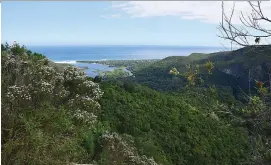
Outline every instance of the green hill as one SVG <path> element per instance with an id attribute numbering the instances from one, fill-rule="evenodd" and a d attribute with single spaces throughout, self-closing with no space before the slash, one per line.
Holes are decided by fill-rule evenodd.
<path id="1" fill-rule="evenodd" d="M 189 165 L 208 164 L 219 164 L 223 165 L 238 164 L 244 159 L 248 148 L 248 138 L 244 129 L 225 124 L 224 118 L 219 119 L 208 115 L 211 111 L 219 110 L 219 108 L 211 105 L 216 105 L 216 99 L 211 96 L 207 91 L 202 91 L 203 96 L 205 94 L 210 98 L 206 100 L 201 96 L 188 97 L 194 92 L 189 91 L 185 91 L 181 94 L 164 94 L 140 85 L 132 84 L 108 82 L 102 85 L 102 89 L 105 93 L 101 102 L 103 112 L 101 116 L 101 121 L 108 123 L 112 130 L 121 134 L 131 134 L 135 139 L 137 147 L 141 153 L 154 158 L 158 162 L 164 164 L 185 164 Z M 204 103 L 199 100 L 204 99 Z"/>
<path id="2" fill-rule="evenodd" d="M 6 165 L 15 164 L 26 164 L 35 165 L 52 164 L 89 163 L 101 165 L 195 165 L 203 164 L 208 165 L 218 164 L 223 165 L 247 165 L 270 164 L 271 156 L 269 140 L 271 134 L 270 129 L 270 120 L 271 112 L 269 103 L 261 101 L 260 97 L 252 97 L 248 105 L 244 105 L 233 97 L 234 89 L 241 83 L 235 79 L 246 78 L 246 70 L 251 69 L 251 76 L 264 76 L 264 66 L 269 66 L 270 58 L 269 47 L 252 49 L 246 48 L 230 52 L 222 52 L 210 54 L 193 54 L 187 57 L 169 57 L 151 64 L 149 63 L 135 72 L 136 75 L 134 79 L 129 78 L 98 82 L 94 79 L 86 76 L 81 70 L 71 66 L 60 65 L 49 61 L 46 57 L 40 54 L 31 52 L 17 44 L 12 46 L 2 46 L 1 57 L 2 72 L 1 87 L 1 125 L 2 143 L 1 163 Z M 184 87 L 186 80 L 182 77 L 175 77 L 167 73 L 174 66 L 185 73 L 185 65 L 189 63 L 202 64 L 207 60 L 214 61 L 216 67 L 212 74 L 207 77 L 205 86 Z M 258 157 L 251 157 L 251 151 L 257 152 Z M 252 56 L 255 52 L 263 52 L 263 55 Z M 209 86 L 213 84 L 220 87 L 216 88 Z M 232 72 L 224 72 L 227 68 Z"/>
<path id="3" fill-rule="evenodd" d="M 268 80 L 268 73 L 271 66 L 271 46 L 254 46 L 242 48 L 234 51 L 220 52 L 208 54 L 192 54 L 188 56 L 176 56 L 168 57 L 151 65 L 140 70 L 134 73 L 135 76 L 134 81 L 148 86 L 154 89 L 159 90 L 168 91 L 172 91 L 180 89 L 184 87 L 186 83 L 185 79 L 182 77 L 174 77 L 167 72 L 173 67 L 175 67 L 181 72 L 186 72 L 186 64 L 202 64 L 207 61 L 211 61 L 214 63 L 215 67 L 212 75 L 208 76 L 208 80 L 206 77 L 206 84 L 214 84 L 218 86 L 230 86 L 233 90 L 236 95 L 240 94 L 240 89 L 248 93 L 248 84 L 249 70 L 252 81 L 251 82 L 251 86 L 255 85 L 254 79 L 259 80 L 264 82 Z M 252 92 L 255 88 L 251 88 Z"/>

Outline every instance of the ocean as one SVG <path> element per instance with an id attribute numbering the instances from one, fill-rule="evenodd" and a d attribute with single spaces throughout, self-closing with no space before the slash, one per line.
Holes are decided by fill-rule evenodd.
<path id="1" fill-rule="evenodd" d="M 218 51 L 225 50 L 224 48 L 220 47 L 215 47 L 185 46 L 187 47 L 181 46 L 28 46 L 27 48 L 34 52 L 40 53 L 46 56 L 51 60 L 55 62 L 73 62 L 81 60 L 126 60 L 131 59 L 129 60 L 136 59 L 160 59 L 164 58 L 168 56 L 186 56 L 192 53 L 209 53 Z"/>
<path id="2" fill-rule="evenodd" d="M 92 63 L 94 64 L 78 63 L 75 61 L 94 60 L 128 60 L 151 59 L 162 59 L 169 56 L 187 56 L 192 53 L 209 53 L 226 50 L 222 47 L 213 47 L 191 46 L 27 46 L 27 48 L 34 52 L 40 53 L 44 55 L 51 60 L 57 63 L 69 63 L 81 67 L 87 67 L 86 74 L 93 77 L 99 74 L 95 71 L 98 70 L 107 71 L 111 71 L 115 68 L 104 65 L 98 64 Z"/>

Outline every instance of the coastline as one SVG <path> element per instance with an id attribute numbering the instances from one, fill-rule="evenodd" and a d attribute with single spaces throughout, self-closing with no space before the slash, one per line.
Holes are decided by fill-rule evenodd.
<path id="1" fill-rule="evenodd" d="M 116 68 L 124 67 L 131 72 L 135 71 L 135 70 L 140 68 L 145 67 L 153 63 L 160 61 L 162 59 L 140 59 L 138 60 L 92 60 L 76 61 L 76 63 L 87 64 L 98 64 L 107 65 L 109 67 L 118 67 Z"/>

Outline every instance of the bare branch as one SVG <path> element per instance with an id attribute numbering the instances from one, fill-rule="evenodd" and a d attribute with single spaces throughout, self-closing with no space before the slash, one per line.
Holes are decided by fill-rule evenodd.
<path id="1" fill-rule="evenodd" d="M 219 37 L 237 44 L 242 46 L 246 46 L 258 44 L 260 43 L 260 39 L 263 38 L 267 39 L 271 38 L 271 30 L 265 28 L 260 25 L 260 22 L 269 23 L 271 23 L 271 19 L 267 18 L 263 13 L 263 11 L 261 7 L 261 2 L 257 2 L 257 4 L 251 3 L 253 2 L 248 2 L 252 10 L 253 11 L 249 14 L 245 14 L 242 12 L 240 12 L 241 16 L 239 18 L 241 25 L 237 25 L 233 23 L 233 17 L 235 13 L 235 2 L 233 5 L 233 9 L 232 7 L 231 12 L 228 17 L 225 11 L 225 7 L 223 1 L 222 4 L 222 19 L 220 24 L 218 28 L 220 32 L 221 35 L 217 36 Z"/>

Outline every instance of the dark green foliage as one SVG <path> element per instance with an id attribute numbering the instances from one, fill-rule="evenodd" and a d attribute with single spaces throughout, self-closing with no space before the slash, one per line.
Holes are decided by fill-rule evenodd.
<path id="1" fill-rule="evenodd" d="M 218 164 L 239 164 L 246 156 L 246 152 L 248 148 L 248 137 L 243 129 L 225 125 L 224 121 L 218 121 L 208 117 L 204 114 L 209 110 L 199 108 L 201 106 L 193 106 L 192 100 L 197 100 L 190 97 L 190 104 L 182 99 L 187 96 L 163 94 L 142 86 L 136 86 L 136 92 L 131 93 L 127 93 L 125 89 L 117 85 L 112 85 L 112 81 L 111 84 L 103 84 L 103 90 L 105 93 L 101 104 L 103 108 L 102 121 L 108 121 L 112 129 L 120 133 L 127 133 L 132 135 L 138 140 L 137 147 L 142 150 L 143 155 L 144 154 L 153 156 L 156 161 L 165 164 Z M 208 107 L 208 103 L 205 103 L 206 107 Z"/>
<path id="2" fill-rule="evenodd" d="M 236 98 L 243 100 L 245 99 L 239 97 L 244 92 L 248 93 L 249 89 L 248 83 L 249 69 L 251 73 L 251 79 L 255 79 L 264 82 L 268 81 L 268 76 L 266 75 L 271 67 L 271 45 L 265 46 L 255 46 L 247 47 L 234 51 L 224 52 L 220 52 L 208 54 L 191 54 L 190 56 L 184 57 L 176 56 L 178 57 L 168 57 L 162 60 L 134 72 L 135 78 L 132 79 L 137 82 L 148 86 L 153 89 L 165 91 L 175 91 L 184 87 L 188 82 L 184 79 L 186 78 L 178 77 L 169 74 L 169 70 L 174 67 L 181 73 L 186 71 L 186 64 L 203 64 L 207 61 L 211 61 L 214 63 L 215 67 L 212 74 L 202 77 L 206 85 L 227 86 L 231 87 Z M 256 93 L 255 89 L 251 87 L 251 92 Z M 251 81 L 251 86 L 255 86 L 255 82 Z M 242 91 L 239 91 L 241 87 Z"/>
<path id="3" fill-rule="evenodd" d="M 3 46 L 1 60 L 2 68 L 1 86 L 2 92 L 1 102 L 2 152 L 1 163 L 6 165 L 15 164 L 37 165 L 46 164 L 50 165 L 61 164 L 65 165 L 74 162 L 82 163 L 85 162 L 90 163 L 94 154 L 94 142 L 92 136 L 85 137 L 91 133 L 96 135 L 96 130 L 93 129 L 97 112 L 100 106 L 97 101 L 101 96 L 101 92 L 98 85 L 87 78 L 80 72 L 74 68 L 66 68 L 64 73 L 58 72 L 55 68 L 50 66 L 51 62 L 42 55 L 37 53 L 32 53 L 25 48 L 17 44 L 12 46 Z M 72 89 L 71 84 L 77 87 Z"/>
<path id="4" fill-rule="evenodd" d="M 44 105 L 39 109 L 34 110 L 32 109 L 24 109 L 18 116 L 14 116 L 13 125 L 17 127 L 9 128 L 13 130 L 3 130 L 9 134 L 3 134 L 2 138 L 4 138 L 6 142 L 2 144 L 2 164 L 6 165 L 15 164 L 26 164 L 33 165 L 46 164 L 50 165 L 59 164 L 66 164 L 72 161 L 78 162 L 85 154 L 83 149 L 80 145 L 80 134 L 88 129 L 82 127 L 78 127 L 72 123 L 72 116 L 68 114 L 63 108 L 57 110 L 56 108 L 50 105 Z"/>
<path id="5" fill-rule="evenodd" d="M 252 77 L 265 83 L 267 79 L 265 74 L 270 68 L 270 47 L 245 48 L 232 52 L 222 52 L 210 54 L 193 54 L 187 57 L 169 57 L 159 61 L 124 61 L 110 62 L 116 65 L 129 65 L 135 74 L 135 77 L 115 78 L 103 82 L 99 76 L 93 78 L 85 77 L 83 73 L 67 64 L 56 64 L 50 61 L 43 55 L 29 51 L 24 47 L 17 44 L 11 45 L 1 45 L 2 51 L 2 78 L 1 82 L 2 98 L 1 116 L 2 120 L 2 164 L 28 164 L 33 165 L 46 164 L 91 163 L 96 162 L 102 165 L 155 165 L 159 163 L 165 165 L 236 165 L 243 164 L 250 165 L 267 164 L 271 161 L 270 144 L 270 115 L 270 93 L 253 97 L 247 97 L 246 92 L 248 69 L 250 69 Z M 203 70 L 201 76 L 204 80 L 204 84 L 185 87 L 188 82 L 186 77 L 169 74 L 168 72 L 173 66 L 181 73 L 186 71 L 186 64 L 193 64 L 204 65 L 208 61 L 214 62 L 215 67 L 211 74 L 207 70 Z M 249 103 L 245 105 L 234 98 L 242 99 Z M 258 51 L 263 52 L 262 56 L 254 55 Z M 97 83 L 102 83 L 102 92 L 100 89 Z M 147 87 L 137 84 L 137 82 L 149 86 Z M 261 88 L 267 88 L 266 82 Z M 213 67 L 208 64 L 207 69 Z M 102 99 L 97 102 L 102 95 L 104 91 Z M 255 88 L 254 92 L 260 90 Z"/>
<path id="6" fill-rule="evenodd" d="M 34 53 L 29 55 L 32 55 L 32 60 L 35 61 L 41 60 L 45 58 L 46 57 L 41 54 L 37 53 Z M 46 61 L 45 65 L 49 65 L 47 64 L 50 62 Z"/>
<path id="7" fill-rule="evenodd" d="M 134 83 L 128 82 L 124 82 L 123 86 L 126 91 L 131 92 L 135 92 L 136 90 L 136 85 Z"/>
<path id="8" fill-rule="evenodd" d="M 102 77 L 98 76 L 95 76 L 94 80 L 93 81 L 97 83 L 100 83 L 102 81 Z"/>
<path id="9" fill-rule="evenodd" d="M 99 77 L 102 77 L 104 79 L 108 79 L 106 80 L 112 79 L 116 79 L 118 78 L 130 76 L 130 72 L 126 70 L 124 69 L 126 68 L 117 68 L 112 71 L 99 71 L 98 69 L 97 73 L 99 73 Z"/>
<path id="10" fill-rule="evenodd" d="M 1 51 L 6 51 L 10 48 L 9 47 L 8 43 L 5 43 L 5 45 L 3 44 L 1 44 Z"/>

